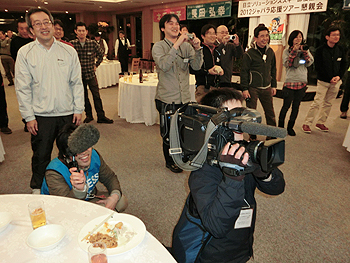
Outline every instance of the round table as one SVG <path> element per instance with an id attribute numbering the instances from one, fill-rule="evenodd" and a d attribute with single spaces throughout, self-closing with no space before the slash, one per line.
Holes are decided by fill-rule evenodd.
<path id="1" fill-rule="evenodd" d="M 119 61 L 115 60 L 103 60 L 103 62 L 97 67 L 96 71 L 96 75 L 99 86 L 99 88 L 104 88 L 115 85 L 119 82 L 119 74 L 121 71 L 121 66 Z"/>
<path id="2" fill-rule="evenodd" d="M 64 197 L 45 195 L 12 194 L 14 195 L 0 195 L 0 212 L 9 212 L 13 215 L 13 219 L 6 229 L 0 232 L 0 262 L 32 263 L 65 263 L 69 262 L 80 263 L 84 263 L 88 262 L 88 257 L 87 253 L 79 247 L 78 240 L 79 233 L 83 226 L 96 217 L 110 215 L 112 211 L 102 206 L 85 201 Z M 37 251 L 27 246 L 26 241 L 27 236 L 33 231 L 27 207 L 29 202 L 43 199 L 48 223 L 62 225 L 67 231 L 65 236 L 58 246 L 49 251 L 45 252 Z M 145 239 L 139 245 L 128 251 L 122 254 L 108 256 L 108 263 L 132 263 L 130 262 L 145 263 L 167 263 L 176 262 L 167 250 L 156 238 L 146 231 Z"/>
<path id="3" fill-rule="evenodd" d="M 350 122 L 348 128 L 348 129 L 344 139 L 343 146 L 347 148 L 347 152 L 348 150 L 350 153 Z"/>
<path id="4" fill-rule="evenodd" d="M 144 123 L 148 126 L 159 122 L 159 115 L 155 105 L 155 99 L 156 91 L 158 80 L 155 73 L 149 73 L 148 76 L 148 80 L 139 83 L 139 75 L 137 74 L 132 77 L 132 81 L 130 82 L 128 77 L 124 77 L 120 79 L 118 87 L 118 115 L 122 118 L 126 119 L 127 122 L 134 123 Z M 195 101 L 195 79 L 194 75 L 190 75 L 190 85 L 191 101 Z"/>
<path id="5" fill-rule="evenodd" d="M 5 152 L 2 142 L 1 137 L 0 135 L 0 162 L 4 161 L 5 157 L 4 159 Z"/>

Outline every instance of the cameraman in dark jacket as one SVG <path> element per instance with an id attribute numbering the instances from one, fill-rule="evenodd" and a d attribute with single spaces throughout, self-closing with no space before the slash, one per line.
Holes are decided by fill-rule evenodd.
<path id="1" fill-rule="evenodd" d="M 220 168 L 205 163 L 201 169 L 192 172 L 189 178 L 190 193 L 180 218 L 174 230 L 173 237 L 173 255 L 178 262 L 185 263 L 195 262 L 206 263 L 240 263 L 247 262 L 253 255 L 253 235 L 255 226 L 256 212 L 257 207 L 254 195 L 256 188 L 267 194 L 276 195 L 283 193 L 285 185 L 282 172 L 277 168 L 268 173 L 262 172 L 260 166 L 251 172 L 237 176 L 233 176 L 223 173 Z M 238 91 L 223 88 L 211 91 L 203 97 L 202 104 L 217 107 L 227 107 L 229 110 L 236 107 L 241 107 L 242 96 Z M 220 161 L 237 165 L 245 169 L 250 155 L 237 143 L 227 143 L 220 155 Z M 243 140 L 243 134 L 234 133 L 235 141 Z"/>

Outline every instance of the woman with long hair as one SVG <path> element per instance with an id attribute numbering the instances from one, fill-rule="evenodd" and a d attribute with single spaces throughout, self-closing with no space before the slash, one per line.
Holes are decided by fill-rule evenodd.
<path id="1" fill-rule="evenodd" d="M 291 136 L 297 135 L 293 129 L 299 111 L 299 107 L 302 99 L 305 94 L 307 87 L 307 68 L 315 61 L 304 40 L 303 34 L 300 30 L 295 30 L 289 35 L 288 42 L 289 47 L 284 50 L 282 58 L 284 67 L 286 67 L 286 79 L 283 86 L 283 105 L 280 112 L 278 126 L 284 128 L 286 113 L 292 104 L 292 112 L 291 112 L 287 127 L 288 134 Z"/>

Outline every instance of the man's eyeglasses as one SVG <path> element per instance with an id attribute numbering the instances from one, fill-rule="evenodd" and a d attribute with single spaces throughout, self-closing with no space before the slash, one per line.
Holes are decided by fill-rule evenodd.
<path id="1" fill-rule="evenodd" d="M 37 22 L 33 24 L 33 27 L 40 28 L 43 24 L 44 26 L 48 26 L 52 25 L 52 22 L 50 20 L 48 20 L 41 22 Z"/>

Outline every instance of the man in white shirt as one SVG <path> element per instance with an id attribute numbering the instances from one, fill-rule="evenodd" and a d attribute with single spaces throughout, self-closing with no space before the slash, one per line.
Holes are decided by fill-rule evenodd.
<path id="1" fill-rule="evenodd" d="M 102 33 L 101 32 L 97 32 L 95 35 L 95 40 L 99 45 L 103 51 L 104 55 L 104 57 L 107 57 L 108 53 L 108 46 L 105 40 L 101 36 Z"/>
<path id="2" fill-rule="evenodd" d="M 31 141 L 33 153 L 32 162 L 32 177 L 30 185 L 34 193 L 40 193 L 40 189 L 44 178 L 46 168 L 50 161 L 53 144 L 57 136 L 60 129 L 67 123 L 74 123 L 78 125 L 81 123 L 82 113 L 84 110 L 84 93 L 81 75 L 81 68 L 77 53 L 73 47 L 58 41 L 54 37 L 53 18 L 50 12 L 44 8 L 33 8 L 28 11 L 26 15 L 26 20 L 30 31 L 37 39 L 19 49 L 15 66 L 15 84 L 17 97 L 22 118 L 25 119 L 28 130 L 31 134 Z"/>
<path id="3" fill-rule="evenodd" d="M 116 59 L 118 59 L 121 64 L 122 73 L 123 72 L 128 72 L 128 62 L 130 51 L 130 43 L 128 39 L 124 37 L 126 36 L 125 35 L 124 31 L 120 30 L 119 33 L 119 38 L 116 40 L 115 45 L 115 55 Z"/>

